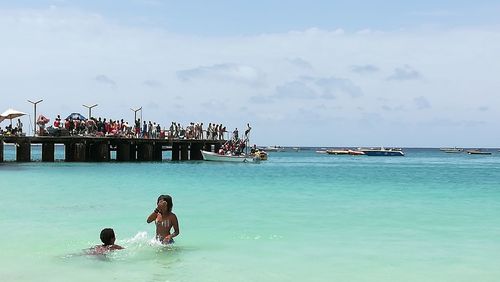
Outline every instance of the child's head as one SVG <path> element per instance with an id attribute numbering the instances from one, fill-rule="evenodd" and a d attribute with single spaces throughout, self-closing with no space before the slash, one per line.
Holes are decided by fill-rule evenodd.
<path id="1" fill-rule="evenodd" d="M 113 229 L 111 228 L 106 228 L 102 230 L 100 234 L 100 238 L 103 243 L 105 246 L 112 245 L 114 244 L 115 240 L 115 234 Z"/>

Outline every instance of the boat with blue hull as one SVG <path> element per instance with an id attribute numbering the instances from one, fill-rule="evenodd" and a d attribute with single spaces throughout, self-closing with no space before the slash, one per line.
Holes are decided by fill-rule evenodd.
<path id="1" fill-rule="evenodd" d="M 404 156 L 404 152 L 400 149 L 393 148 L 389 148 L 387 149 L 382 147 L 380 148 L 368 148 L 370 149 L 364 148 L 359 148 L 358 151 L 362 151 L 365 155 L 370 156 Z"/>

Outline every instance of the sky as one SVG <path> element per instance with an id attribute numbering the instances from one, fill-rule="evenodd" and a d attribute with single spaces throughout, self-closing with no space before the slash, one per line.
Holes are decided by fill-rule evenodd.
<path id="1" fill-rule="evenodd" d="M 88 113 L 83 104 L 99 104 L 93 110 L 93 116 L 133 121 L 134 114 L 129 108 L 143 107 L 143 118 L 167 126 L 173 121 L 182 122 L 224 123 L 231 130 L 244 128 L 247 122 L 252 125 L 252 142 L 261 145 L 312 146 L 485 147 L 499 147 L 500 90 L 500 3 L 493 1 L 258 1 L 171 1 L 149 0 L 98 1 L 28 0 L 0 1 L 0 112 L 10 107 L 30 113 L 23 120 L 26 128 L 32 119 L 33 107 L 26 100 L 44 100 L 36 110 L 52 119 L 58 114 L 65 116 L 72 112 Z"/>

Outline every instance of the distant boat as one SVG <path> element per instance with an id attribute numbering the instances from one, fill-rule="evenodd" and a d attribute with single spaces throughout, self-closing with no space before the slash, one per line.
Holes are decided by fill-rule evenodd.
<path id="1" fill-rule="evenodd" d="M 316 153 L 323 154 L 327 154 L 327 150 L 319 150 L 315 151 Z"/>
<path id="2" fill-rule="evenodd" d="M 332 155 L 365 155 L 365 153 L 361 151 L 348 149 L 345 149 L 341 150 L 326 150 L 326 153 Z"/>
<path id="3" fill-rule="evenodd" d="M 349 155 L 349 150 L 327 150 L 326 153 L 330 155 Z"/>
<path id="4" fill-rule="evenodd" d="M 261 148 L 264 150 L 268 152 L 282 152 L 286 149 L 284 147 L 278 146 L 267 146 L 269 147 Z"/>
<path id="5" fill-rule="evenodd" d="M 402 149 L 396 148 L 391 148 L 387 149 L 383 147 L 379 148 L 359 148 L 358 151 L 362 151 L 365 155 L 370 156 L 404 156 Z"/>
<path id="6" fill-rule="evenodd" d="M 479 149 L 475 149 L 477 150 L 467 150 L 467 153 L 471 155 L 473 154 L 476 155 L 490 155 L 493 153 L 488 151 L 483 151 Z"/>
<path id="7" fill-rule="evenodd" d="M 248 156 L 243 154 L 241 155 L 222 155 L 217 153 L 201 150 L 202 155 L 204 160 L 207 161 L 229 162 L 259 162 L 261 158 L 254 156 Z"/>
<path id="8" fill-rule="evenodd" d="M 462 148 L 459 148 L 456 147 L 452 148 L 440 148 L 440 150 L 446 153 L 460 153 L 464 151 Z"/>

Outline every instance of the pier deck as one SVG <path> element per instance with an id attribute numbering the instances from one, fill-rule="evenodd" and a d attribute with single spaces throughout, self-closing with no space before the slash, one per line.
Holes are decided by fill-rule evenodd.
<path id="1" fill-rule="evenodd" d="M 65 148 L 65 161 L 72 162 L 103 162 L 111 160 L 111 151 L 116 151 L 116 161 L 126 162 L 131 161 L 162 161 L 162 151 L 172 151 L 172 160 L 176 161 L 181 160 L 203 160 L 201 150 L 213 151 L 217 151 L 226 140 L 198 140 L 192 139 L 182 140 L 132 138 L 112 137 L 68 136 L 63 137 L 41 136 L 30 137 L 8 136 L 0 136 L 0 162 L 4 162 L 4 143 L 9 144 L 16 144 L 16 162 L 27 162 L 31 161 L 31 144 L 42 144 L 42 162 L 54 162 L 55 144 L 63 144 Z"/>

